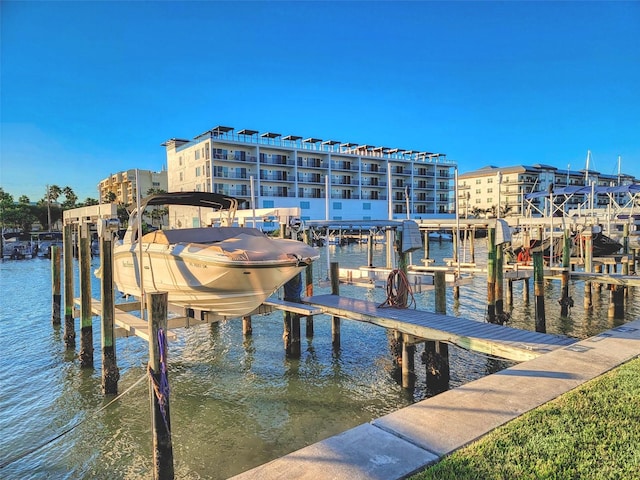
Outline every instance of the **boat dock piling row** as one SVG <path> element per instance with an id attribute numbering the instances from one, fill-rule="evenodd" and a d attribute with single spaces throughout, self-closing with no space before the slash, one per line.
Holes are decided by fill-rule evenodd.
<path id="1" fill-rule="evenodd" d="M 448 351 L 449 343 L 468 350 L 517 361 L 525 361 L 573 343 L 571 338 L 546 334 L 544 311 L 544 262 L 542 250 L 533 251 L 533 273 L 536 304 L 535 332 L 504 327 L 503 280 L 508 277 L 508 302 L 512 303 L 512 281 L 525 280 L 527 296 L 531 268 L 516 266 L 507 272 L 501 243 L 496 245 L 496 228 L 488 227 L 487 299 L 487 323 L 446 316 L 447 275 L 454 277 L 454 295 L 458 296 L 463 268 L 455 248 L 453 261 L 446 267 L 433 266 L 428 256 L 429 245 L 428 234 L 424 239 L 425 265 L 416 269 L 432 277 L 436 313 L 408 309 L 383 307 L 374 303 L 339 296 L 340 270 L 337 262 L 330 262 L 331 295 L 313 296 L 312 265 L 307 266 L 304 285 L 301 276 L 294 277 L 295 285 L 289 283 L 284 302 L 271 297 L 251 314 L 242 317 L 243 336 L 252 335 L 251 315 L 284 310 L 283 334 L 285 355 L 295 357 L 301 356 L 300 318 L 307 317 L 306 337 L 313 337 L 313 315 L 324 314 L 331 317 L 332 348 L 340 349 L 340 318 L 369 323 L 383 327 L 391 333 L 396 346 L 397 360 L 402 369 L 402 387 L 412 388 L 416 377 L 414 369 L 415 344 L 423 343 L 428 385 L 435 391 L 447 390 L 450 378 Z M 149 342 L 149 369 L 154 445 L 154 478 L 173 478 L 173 456 L 171 443 L 166 356 L 167 340 L 172 335 L 169 329 L 219 321 L 227 318 L 212 312 L 168 305 L 167 293 L 147 291 L 145 303 L 115 304 L 113 274 L 113 239 L 116 208 L 113 204 L 96 206 L 97 210 L 87 208 L 64 211 L 64 338 L 67 349 L 75 349 L 74 317 L 80 317 L 80 368 L 93 368 L 93 341 L 92 316 L 101 316 L 102 386 L 105 395 L 116 395 L 119 377 L 115 345 L 117 333 L 134 334 Z M 624 287 L 640 284 L 638 277 L 628 274 L 635 271 L 635 254 L 622 263 L 623 275 L 605 273 L 593 273 L 594 260 L 590 253 L 590 237 L 585 235 L 585 272 L 573 272 L 569 256 L 564 257 L 561 269 L 562 295 L 562 312 L 569 306 L 569 278 L 585 279 L 585 293 L 593 281 L 611 284 L 612 315 L 623 315 Z M 91 257 L 89 225 L 97 223 L 100 242 L 101 299 L 97 302 L 91 295 Z M 52 251 L 52 324 L 60 325 L 60 253 L 55 246 Z M 402 233 L 400 229 L 387 237 L 395 244 L 399 267 L 392 272 L 402 278 L 413 268 L 408 263 L 408 254 L 401 251 Z M 74 236 L 78 239 L 80 298 L 74 300 L 72 244 Z M 394 306 L 407 307 L 411 287 L 402 289 L 398 280 Z M 558 268 L 550 265 L 546 278 L 556 278 Z M 167 318 L 170 310 L 179 312 L 177 317 Z M 75 302 L 80 306 L 78 314 L 74 309 Z M 83 210 L 81 216 L 74 210 Z"/>

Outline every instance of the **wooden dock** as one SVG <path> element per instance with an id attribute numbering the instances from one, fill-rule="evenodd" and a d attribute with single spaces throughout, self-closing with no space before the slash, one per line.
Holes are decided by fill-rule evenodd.
<path id="1" fill-rule="evenodd" d="M 334 295 L 322 295 L 305 298 L 304 303 L 322 310 L 326 314 L 348 319 L 365 322 L 411 335 L 423 340 L 432 340 L 450 343 L 465 349 L 515 361 L 524 361 L 533 359 L 541 355 L 573 343 L 577 340 L 566 337 L 529 331 L 440 314 L 412 309 L 402 309 L 387 307 L 379 307 L 377 303 Z"/>

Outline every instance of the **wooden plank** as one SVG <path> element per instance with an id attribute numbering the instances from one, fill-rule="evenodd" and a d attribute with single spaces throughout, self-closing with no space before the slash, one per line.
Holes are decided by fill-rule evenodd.
<path id="1" fill-rule="evenodd" d="M 527 331 L 445 315 L 409 309 L 379 308 L 376 303 L 334 295 L 323 295 L 306 298 L 304 302 L 324 310 L 328 314 L 354 320 L 361 321 L 396 330 L 421 338 L 448 342 L 470 350 L 518 361 L 532 359 L 551 350 L 571 344 L 575 341 L 569 338 Z"/>
<path id="2" fill-rule="evenodd" d="M 322 308 L 314 307 L 310 307 L 304 304 L 293 302 L 286 301 L 273 297 L 268 297 L 262 304 L 273 307 L 279 310 L 283 310 L 295 313 L 302 315 L 307 316 L 315 315 L 324 313 L 324 310 Z"/>

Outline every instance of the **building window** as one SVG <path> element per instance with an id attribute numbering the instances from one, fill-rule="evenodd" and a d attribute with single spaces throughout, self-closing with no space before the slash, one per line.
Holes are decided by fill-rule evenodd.
<path id="1" fill-rule="evenodd" d="M 488 179 L 487 177 L 487 182 L 488 184 L 492 184 L 493 182 L 493 177 L 489 177 Z"/>
<path id="2" fill-rule="evenodd" d="M 333 209 L 336 210 L 341 210 L 342 208 L 342 202 L 334 202 L 333 205 Z"/>
<path id="3" fill-rule="evenodd" d="M 300 201 L 300 208 L 304 210 L 310 209 L 310 202 L 306 201 L 302 201 L 301 203 Z"/>
<path id="4" fill-rule="evenodd" d="M 488 188 L 487 191 L 487 193 L 492 193 L 493 191 L 493 189 L 492 188 Z"/>
<path id="5" fill-rule="evenodd" d="M 199 160 L 200 158 L 200 151 L 201 150 L 197 149 L 195 151 L 195 160 Z"/>
<path id="6" fill-rule="evenodd" d="M 196 177 L 199 177 L 201 174 L 201 167 L 196 167 L 195 172 Z"/>
<path id="7" fill-rule="evenodd" d="M 481 179 L 477 178 L 479 179 L 476 179 L 475 183 L 477 184 L 475 185 L 480 185 L 481 183 Z"/>
<path id="8" fill-rule="evenodd" d="M 180 172 L 179 175 L 179 181 L 181 181 L 182 183 L 183 179 L 183 172 Z"/>
<path id="9" fill-rule="evenodd" d="M 274 201 L 272 200 L 263 200 L 263 208 L 274 208 Z"/>
<path id="10" fill-rule="evenodd" d="M 363 203 L 363 210 L 371 210 L 371 203 Z"/>

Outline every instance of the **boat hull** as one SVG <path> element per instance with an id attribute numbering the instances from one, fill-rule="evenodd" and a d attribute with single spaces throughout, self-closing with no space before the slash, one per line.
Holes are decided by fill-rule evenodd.
<path id="1" fill-rule="evenodd" d="M 279 259 L 255 261 L 231 259 L 228 253 L 207 245 L 174 245 L 142 244 L 142 278 L 145 292 L 159 291 L 168 292 L 168 302 L 178 305 L 212 311 L 219 315 L 231 317 L 240 317 L 253 311 L 280 287 L 306 267 L 307 263 L 298 258 Z M 140 296 L 140 253 L 135 244 L 114 247 L 114 281 L 118 289 L 125 294 Z"/>

